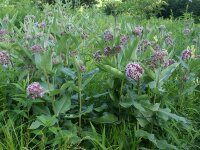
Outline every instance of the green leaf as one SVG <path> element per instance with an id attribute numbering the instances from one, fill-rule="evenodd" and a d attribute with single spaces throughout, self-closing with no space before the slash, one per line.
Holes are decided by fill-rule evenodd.
<path id="1" fill-rule="evenodd" d="M 93 108 L 93 105 L 91 105 L 87 107 L 84 109 L 84 107 L 81 113 L 81 115 L 84 115 L 89 113 L 92 112 Z"/>
<path id="2" fill-rule="evenodd" d="M 61 90 L 57 89 L 55 89 L 49 92 L 50 97 L 51 96 L 54 96 L 60 94 Z"/>
<path id="3" fill-rule="evenodd" d="M 42 123 L 43 126 L 47 127 L 52 126 L 57 122 L 59 121 L 57 120 L 55 115 L 51 117 L 52 116 L 43 115 L 39 115 L 41 116 L 37 116 L 37 120 Z"/>
<path id="4" fill-rule="evenodd" d="M 106 112 L 103 114 L 104 115 L 99 118 L 93 118 L 92 121 L 99 123 L 114 123 L 118 121 L 118 118 L 113 114 Z"/>
<path id="5" fill-rule="evenodd" d="M 121 71 L 116 68 L 112 67 L 113 66 L 107 65 L 97 64 L 98 67 L 104 71 L 109 73 L 117 78 L 124 79 L 125 77 L 125 76 Z"/>
<path id="6" fill-rule="evenodd" d="M 41 115 L 42 114 L 46 115 L 51 116 L 51 114 L 49 108 L 46 106 L 37 105 L 33 105 L 32 108 L 34 113 L 37 114 Z"/>
<path id="7" fill-rule="evenodd" d="M 166 121 L 170 119 L 174 119 L 174 120 L 182 122 L 186 124 L 187 123 L 189 122 L 183 117 L 181 117 L 175 114 L 171 113 L 171 110 L 169 108 L 161 109 L 161 107 L 158 111 L 158 116 L 162 118 L 162 119 Z"/>
<path id="8" fill-rule="evenodd" d="M 146 131 L 142 130 L 138 130 L 136 131 L 135 132 L 135 136 L 139 138 L 142 138 L 147 139 L 156 145 L 157 145 L 157 141 L 154 134 L 149 133 Z"/>
<path id="9" fill-rule="evenodd" d="M 68 111 L 69 109 L 70 111 L 71 103 L 71 98 L 68 94 L 68 96 L 64 96 L 59 100 L 55 101 L 55 112 L 58 116 L 60 113 L 64 113 Z"/>
<path id="10" fill-rule="evenodd" d="M 43 71 L 47 71 L 45 72 L 50 73 L 52 70 L 52 54 L 50 50 L 47 50 L 46 52 L 39 54 L 35 54 L 35 63 L 37 68 L 42 70 Z"/>
<path id="11" fill-rule="evenodd" d="M 177 63 L 173 64 L 169 66 L 161 72 L 160 77 L 159 83 L 160 82 L 162 82 L 168 80 L 168 79 L 172 74 L 178 66 L 179 64 L 180 63 Z"/>
<path id="12" fill-rule="evenodd" d="M 153 143 L 157 148 L 162 149 L 171 149 L 176 150 L 177 148 L 176 146 L 169 144 L 168 144 L 166 140 L 160 140 L 156 139 L 155 135 L 147 132 L 143 130 L 138 130 L 136 131 L 135 132 L 135 136 L 139 138 L 142 138 L 147 139 Z"/>
<path id="13" fill-rule="evenodd" d="M 166 140 L 157 140 L 157 147 L 160 149 L 166 149 L 164 150 L 168 149 L 177 150 L 177 147 L 173 145 L 169 144 L 168 144 Z"/>
<path id="14" fill-rule="evenodd" d="M 30 125 L 29 129 L 37 129 L 38 128 L 42 125 L 44 124 L 37 120 L 33 122 L 32 121 L 31 127 Z"/>
<path id="15" fill-rule="evenodd" d="M 63 91 L 74 84 L 72 81 L 68 81 L 62 85 L 60 89 L 61 90 Z"/>
<path id="16" fill-rule="evenodd" d="M 108 105 L 105 103 L 104 102 L 101 106 L 94 109 L 95 111 L 100 112 L 108 108 Z"/>
<path id="17" fill-rule="evenodd" d="M 75 72 L 68 68 L 62 68 L 61 71 L 62 72 L 66 75 L 70 77 L 72 77 L 70 78 L 74 80 L 76 77 L 76 76 Z"/>

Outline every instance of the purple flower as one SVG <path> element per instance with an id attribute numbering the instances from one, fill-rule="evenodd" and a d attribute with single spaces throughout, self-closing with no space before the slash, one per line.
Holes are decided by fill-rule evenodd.
<path id="1" fill-rule="evenodd" d="M 37 23 L 36 27 L 37 26 L 39 28 L 45 28 L 46 27 L 46 23 L 44 22 L 40 22 L 42 23 Z"/>
<path id="2" fill-rule="evenodd" d="M 169 45 L 173 45 L 174 41 L 173 40 L 170 36 L 166 36 L 165 41 L 166 44 Z"/>
<path id="3" fill-rule="evenodd" d="M 56 65 L 60 63 L 59 57 L 58 56 L 54 56 L 52 59 L 53 64 Z"/>
<path id="4" fill-rule="evenodd" d="M 133 34 L 138 35 L 138 36 L 142 34 L 143 30 L 143 27 L 139 26 L 137 27 L 135 27 L 133 31 Z"/>
<path id="5" fill-rule="evenodd" d="M 79 66 L 80 72 L 85 72 L 86 71 L 86 67 L 82 61 L 79 61 Z"/>
<path id="6" fill-rule="evenodd" d="M 110 55 L 112 50 L 111 49 L 110 47 L 106 47 L 105 49 L 104 47 L 104 54 L 105 56 L 109 56 Z"/>
<path id="7" fill-rule="evenodd" d="M 113 40 L 113 35 L 111 31 L 106 31 L 104 34 L 104 39 L 105 41 L 109 41 Z"/>
<path id="8" fill-rule="evenodd" d="M 96 61 L 100 61 L 101 59 L 101 55 L 100 51 L 96 51 L 93 55 L 93 57 L 95 60 Z"/>
<path id="9" fill-rule="evenodd" d="M 4 35 L 6 32 L 6 30 L 2 29 L 0 29 L 0 35 Z"/>
<path id="10" fill-rule="evenodd" d="M 123 35 L 120 39 L 120 44 L 125 45 L 127 44 L 129 37 L 127 35 Z"/>
<path id="11" fill-rule="evenodd" d="M 156 50 L 151 58 L 151 62 L 150 66 L 153 68 L 156 68 L 163 64 L 165 61 L 166 57 L 168 54 L 167 50 L 158 50 L 157 52 Z"/>
<path id="12" fill-rule="evenodd" d="M 37 45 L 34 45 L 31 47 L 32 53 L 38 53 L 43 51 L 43 49 L 40 45 L 36 44 Z"/>
<path id="13" fill-rule="evenodd" d="M 132 80 L 138 81 L 144 73 L 144 69 L 139 65 L 140 64 L 136 62 L 132 62 L 128 64 L 127 64 L 125 72 L 126 72 L 126 77 Z"/>
<path id="14" fill-rule="evenodd" d="M 5 65 L 9 63 L 9 54 L 5 51 L 0 51 L 0 64 Z"/>
<path id="15" fill-rule="evenodd" d="M 113 47 L 112 52 L 113 54 L 120 53 L 122 49 L 122 46 L 121 45 L 117 45 Z"/>
<path id="16" fill-rule="evenodd" d="M 185 50 L 183 50 L 181 54 L 181 58 L 182 60 L 186 60 L 190 58 L 192 54 L 191 50 L 187 49 Z"/>
<path id="17" fill-rule="evenodd" d="M 30 84 L 27 88 L 27 94 L 33 98 L 31 99 L 37 99 L 35 98 L 43 97 L 44 93 L 44 90 L 42 86 L 37 82 L 34 82 Z"/>
<path id="18" fill-rule="evenodd" d="M 144 40 L 139 44 L 138 49 L 140 51 L 144 51 L 148 48 L 147 47 L 151 45 L 151 42 L 147 40 Z"/>
<path id="19" fill-rule="evenodd" d="M 165 67 L 167 67 L 175 63 L 175 60 L 174 59 L 170 59 L 165 62 Z"/>

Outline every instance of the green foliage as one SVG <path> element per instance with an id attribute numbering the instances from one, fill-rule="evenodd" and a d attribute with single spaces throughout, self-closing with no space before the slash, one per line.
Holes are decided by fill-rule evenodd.
<path id="1" fill-rule="evenodd" d="M 32 15 L 39 15 L 39 10 L 36 5 L 35 2 L 36 1 L 26 0 L 21 0 L 17 1 L 13 0 L 1 0 L 0 3 L 1 10 L 0 15 L 1 18 L 5 17 L 4 20 L 5 18 L 6 20 L 6 16 L 11 17 L 14 15 L 16 15 L 16 19 L 15 22 L 19 27 L 20 22 L 23 22 L 24 17 L 29 14 Z"/>
<path id="2" fill-rule="evenodd" d="M 172 14 L 174 16 L 172 17 L 178 18 L 176 17 L 180 17 L 184 15 L 184 13 L 188 13 L 192 14 L 195 19 L 196 22 L 199 22 L 200 11 L 199 7 L 200 5 L 200 1 L 198 0 L 191 0 L 193 1 L 185 0 L 167 0 L 165 1 L 169 4 L 163 7 L 165 8 L 162 10 L 160 15 L 158 16 L 161 16 L 165 18 L 169 18 Z"/>
<path id="3" fill-rule="evenodd" d="M 88 9 L 83 8 L 73 10 L 69 3 L 65 4 L 60 1 L 52 5 L 44 5 L 44 10 L 40 10 L 40 15 L 33 16 L 29 14 L 22 20 L 18 20 L 20 24 L 15 24 L 16 14 L 5 21 L 0 21 L 1 27 L 0 47 L 1 51 L 1 62 L 5 61 L 3 53 L 7 53 L 9 57 L 8 63 L 0 64 L 0 148 L 5 149 L 105 149 L 118 150 L 153 149 L 199 149 L 199 109 L 199 53 L 199 34 L 200 28 L 192 22 L 190 16 L 180 20 L 165 20 L 152 18 L 149 20 L 133 19 L 132 16 L 114 12 L 114 17 L 106 15 L 94 8 Z M 129 77 L 127 65 L 131 62 L 137 62 L 145 71 L 138 80 L 132 79 L 135 74 Z M 32 97 L 29 86 L 36 81 L 41 86 L 44 93 Z M 191 50 L 191 56 L 185 61 L 181 56 L 184 49 Z M 151 4 L 150 1 L 143 1 L 141 8 Z M 174 59 L 175 63 L 168 66 L 167 60 Z M 143 30 L 139 35 L 136 31 L 138 25 Z M 164 52 L 157 56 L 159 61 L 153 59 L 158 52 Z M 116 10 L 118 6 L 125 9 L 117 3 L 112 5 Z M 126 42 L 122 41 L 123 34 L 128 37 Z M 154 5 L 144 11 L 153 11 Z M 161 61 L 162 54 L 167 55 Z M 37 87 L 34 92 L 41 90 Z M 128 8 L 128 3 L 124 3 Z"/>

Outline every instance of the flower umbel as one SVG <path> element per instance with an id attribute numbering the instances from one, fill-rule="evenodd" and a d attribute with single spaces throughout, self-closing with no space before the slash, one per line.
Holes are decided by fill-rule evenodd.
<path id="1" fill-rule="evenodd" d="M 113 39 L 113 35 L 112 35 L 111 31 L 106 31 L 104 34 L 104 40 L 107 41 L 111 41 Z"/>
<path id="2" fill-rule="evenodd" d="M 5 65 L 9 63 L 9 54 L 5 51 L 0 51 L 0 64 Z"/>
<path id="3" fill-rule="evenodd" d="M 102 56 L 101 55 L 100 51 L 96 51 L 93 55 L 93 57 L 95 60 L 96 61 L 100 61 Z"/>
<path id="4" fill-rule="evenodd" d="M 127 77 L 132 80 L 138 81 L 144 73 L 144 69 L 139 65 L 140 64 L 136 62 L 132 62 L 128 64 L 127 64 L 126 68 L 125 72 L 126 70 L 126 77 Z"/>
<path id="5" fill-rule="evenodd" d="M 137 27 L 135 27 L 133 31 L 134 34 L 137 35 L 141 35 L 143 31 L 143 27 L 139 26 Z"/>
<path id="6" fill-rule="evenodd" d="M 38 53 L 43 51 L 43 48 L 39 45 L 35 44 L 37 45 L 34 45 L 31 47 L 32 53 Z"/>
<path id="7" fill-rule="evenodd" d="M 44 93 L 44 90 L 42 86 L 37 82 L 34 82 L 30 84 L 27 88 L 27 94 L 33 98 L 31 99 L 37 99 L 35 98 L 43 97 Z"/>
<path id="8" fill-rule="evenodd" d="M 185 60 L 189 59 L 192 55 L 192 54 L 191 50 L 187 49 L 183 51 L 182 51 L 181 55 L 181 59 L 184 60 Z"/>

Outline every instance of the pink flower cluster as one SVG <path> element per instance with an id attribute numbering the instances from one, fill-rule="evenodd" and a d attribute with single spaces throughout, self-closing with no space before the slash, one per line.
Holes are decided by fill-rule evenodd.
<path id="1" fill-rule="evenodd" d="M 111 49 L 110 47 L 105 47 L 104 50 L 104 54 L 105 56 L 109 56 L 110 55 L 112 50 Z"/>
<path id="2" fill-rule="evenodd" d="M 169 36 L 166 36 L 165 39 L 165 43 L 168 45 L 173 45 L 174 43 L 173 39 Z"/>
<path id="3" fill-rule="evenodd" d="M 190 58 L 192 55 L 192 54 L 191 50 L 187 49 L 185 50 L 183 50 L 181 54 L 181 58 L 182 60 L 186 60 Z"/>
<path id="4" fill-rule="evenodd" d="M 30 84 L 27 88 L 27 94 L 33 98 L 31 99 L 37 99 L 35 98 L 43 97 L 44 93 L 44 90 L 41 85 L 37 82 L 34 82 Z"/>
<path id="5" fill-rule="evenodd" d="M 151 45 L 151 42 L 147 40 L 144 40 L 139 44 L 138 49 L 140 51 L 144 51 L 148 48 L 147 47 Z"/>
<path id="6" fill-rule="evenodd" d="M 5 65 L 9 63 L 9 54 L 5 51 L 0 51 L 0 64 Z"/>
<path id="7" fill-rule="evenodd" d="M 129 39 L 130 38 L 126 35 L 123 35 L 120 39 L 120 44 L 125 45 L 126 45 Z"/>
<path id="8" fill-rule="evenodd" d="M 113 40 L 113 33 L 112 35 L 111 31 L 106 31 L 104 34 L 104 39 L 105 41 L 109 41 Z"/>
<path id="9" fill-rule="evenodd" d="M 0 29 L 0 35 L 2 35 L 6 33 L 6 30 L 2 29 Z"/>
<path id="10" fill-rule="evenodd" d="M 144 73 L 144 69 L 139 65 L 140 64 L 136 62 L 132 62 L 128 64 L 127 63 L 126 70 L 126 77 L 132 80 L 138 81 Z"/>
<path id="11" fill-rule="evenodd" d="M 53 64 L 56 65 L 60 63 L 59 57 L 58 56 L 54 56 L 52 59 Z"/>
<path id="12" fill-rule="evenodd" d="M 43 51 L 43 49 L 40 45 L 36 44 L 37 45 L 34 45 L 31 47 L 32 53 L 38 53 Z"/>
<path id="13" fill-rule="evenodd" d="M 96 61 L 100 61 L 101 59 L 101 55 L 100 51 L 96 51 L 93 55 L 93 57 L 95 60 Z"/>
<path id="14" fill-rule="evenodd" d="M 81 72 L 85 72 L 86 70 L 86 66 L 82 63 L 84 62 L 80 62 L 79 64 L 79 68 Z"/>
<path id="15" fill-rule="evenodd" d="M 139 26 L 137 27 L 135 27 L 133 31 L 134 34 L 137 35 L 141 35 L 143 31 L 143 27 Z"/>
<path id="16" fill-rule="evenodd" d="M 152 68 L 156 68 L 163 64 L 165 61 L 166 57 L 168 54 L 167 50 L 157 50 L 159 51 L 155 51 L 151 59 L 151 64 L 150 64 Z"/>
<path id="17" fill-rule="evenodd" d="M 176 61 L 174 59 L 170 59 L 165 62 L 165 67 L 167 67 L 175 63 Z"/>
<path id="18" fill-rule="evenodd" d="M 121 52 L 122 48 L 122 45 L 118 44 L 120 45 L 115 45 L 113 48 L 109 47 L 105 47 L 104 50 L 104 55 L 108 57 L 108 56 L 116 54 Z"/>

